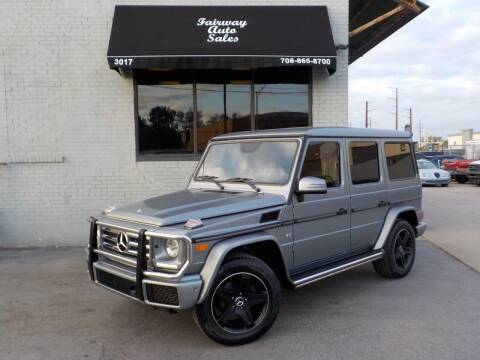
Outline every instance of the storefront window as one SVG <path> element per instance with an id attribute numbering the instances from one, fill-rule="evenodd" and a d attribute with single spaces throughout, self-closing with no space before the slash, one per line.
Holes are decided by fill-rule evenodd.
<path id="1" fill-rule="evenodd" d="M 251 84 L 250 83 L 251 73 L 248 71 L 203 71 L 196 74 L 196 88 L 198 131 L 197 130 L 198 148 L 199 152 L 203 151 L 212 137 L 225 133 L 251 130 L 250 103 Z"/>
<path id="2" fill-rule="evenodd" d="M 255 125 L 256 129 L 268 129 L 292 127 L 300 127 L 309 125 L 309 98 L 308 93 L 309 89 L 308 72 L 304 69 L 285 69 L 263 69 L 254 71 L 254 93 Z"/>
<path id="3" fill-rule="evenodd" d="M 138 149 L 140 154 L 149 155 L 175 153 L 193 153 L 194 149 L 193 128 L 193 85 L 190 78 L 183 76 L 177 76 L 175 81 L 168 76 L 174 74 L 164 74 L 160 73 L 154 74 L 147 80 L 142 77 L 138 79 L 137 91 L 138 101 Z"/>
<path id="4" fill-rule="evenodd" d="M 195 72 L 183 71 L 138 71 L 135 75 L 137 87 L 137 108 L 138 156 L 149 158 L 156 155 L 171 154 L 199 154 L 205 149 L 210 139 L 220 134 L 257 129 L 266 129 L 305 126 L 309 126 L 309 69 L 276 69 L 249 71 L 243 70 L 199 70 Z"/>

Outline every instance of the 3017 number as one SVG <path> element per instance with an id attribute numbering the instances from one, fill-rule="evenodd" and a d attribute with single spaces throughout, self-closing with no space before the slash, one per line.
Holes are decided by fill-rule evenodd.
<path id="1" fill-rule="evenodd" d="M 131 66 L 133 62 L 133 59 L 131 58 L 114 58 L 114 65 L 119 66 Z"/>

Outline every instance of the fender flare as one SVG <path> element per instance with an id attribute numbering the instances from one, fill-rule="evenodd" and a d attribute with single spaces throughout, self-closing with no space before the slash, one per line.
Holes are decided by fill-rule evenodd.
<path id="1" fill-rule="evenodd" d="M 273 241 L 278 247 L 277 239 L 273 235 L 265 233 L 255 233 L 226 239 L 218 243 L 212 248 L 200 273 L 203 283 L 200 295 L 197 301 L 197 304 L 202 303 L 206 298 L 212 286 L 217 273 L 225 258 L 230 251 L 238 247 L 266 241 Z"/>
<path id="2" fill-rule="evenodd" d="M 395 222 L 399 215 L 405 212 L 410 211 L 414 211 L 416 214 L 416 209 L 412 206 L 397 206 L 391 208 L 388 212 L 385 218 L 383 226 L 381 231 L 374 246 L 373 250 L 378 250 L 382 249 Z"/>

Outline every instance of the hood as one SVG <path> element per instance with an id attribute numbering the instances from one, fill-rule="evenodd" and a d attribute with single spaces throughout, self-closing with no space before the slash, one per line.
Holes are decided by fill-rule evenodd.
<path id="1" fill-rule="evenodd" d="M 152 198 L 115 209 L 105 214 L 110 218 L 159 226 L 165 226 L 177 224 L 185 222 L 190 219 L 205 219 L 277 206 L 285 204 L 286 200 L 283 196 L 274 194 L 265 194 L 253 192 L 242 192 L 236 193 L 223 191 L 189 190 L 185 190 Z"/>

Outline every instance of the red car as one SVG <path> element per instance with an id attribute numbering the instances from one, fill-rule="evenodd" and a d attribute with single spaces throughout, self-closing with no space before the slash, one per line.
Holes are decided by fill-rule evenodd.
<path id="1" fill-rule="evenodd" d="M 459 183 L 466 183 L 468 180 L 468 171 L 470 163 L 474 162 L 476 160 L 443 160 L 441 167 L 442 169 L 450 172 L 451 178 Z"/>

